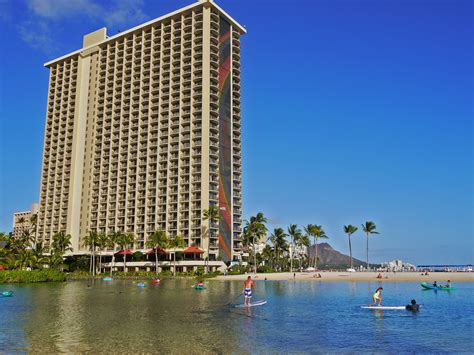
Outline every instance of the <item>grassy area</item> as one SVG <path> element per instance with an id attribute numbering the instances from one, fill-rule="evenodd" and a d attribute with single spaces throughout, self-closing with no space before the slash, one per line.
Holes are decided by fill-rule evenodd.
<path id="1" fill-rule="evenodd" d="M 30 271 L 20 270 L 8 270 L 0 271 L 0 283 L 24 283 L 47 282 L 61 282 L 66 280 L 66 274 L 62 272 L 56 270 L 50 269 L 44 269 L 42 270 L 34 270 Z"/>

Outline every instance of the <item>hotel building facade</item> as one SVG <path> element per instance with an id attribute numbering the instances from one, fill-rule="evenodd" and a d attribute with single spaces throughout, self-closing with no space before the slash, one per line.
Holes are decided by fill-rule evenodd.
<path id="1" fill-rule="evenodd" d="M 104 28 L 84 36 L 83 48 L 44 64 L 50 70 L 37 234 L 47 248 L 55 233 L 62 231 L 70 234 L 74 253 L 81 254 L 87 252 L 81 240 L 91 230 L 106 233 L 118 231 L 135 234 L 135 250 L 145 250 L 147 237 L 158 229 L 166 231 L 169 236 L 181 235 L 188 246 L 196 246 L 209 253 L 209 260 L 231 261 L 240 259 L 241 251 L 241 128 L 240 105 L 240 36 L 247 31 L 211 0 L 201 1 L 108 38 Z M 220 218 L 208 234 L 208 221 L 203 220 L 203 212 L 212 205 L 219 207 Z"/>
<path id="2" fill-rule="evenodd" d="M 13 216 L 13 220 L 12 235 L 14 238 L 18 238 L 22 236 L 26 233 L 30 235 L 33 229 L 34 225 L 32 221 L 33 216 L 37 215 L 39 208 L 38 203 L 33 203 L 30 211 L 15 212 Z"/>

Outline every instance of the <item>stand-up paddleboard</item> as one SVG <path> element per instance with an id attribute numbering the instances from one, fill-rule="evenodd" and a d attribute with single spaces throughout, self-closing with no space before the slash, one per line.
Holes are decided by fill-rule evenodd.
<path id="1" fill-rule="evenodd" d="M 259 306 L 265 305 L 268 302 L 265 300 L 260 300 L 258 301 L 252 302 L 249 304 L 248 305 L 244 304 L 237 305 L 234 307 L 239 308 L 243 308 Z"/>
<path id="2" fill-rule="evenodd" d="M 404 310 L 407 308 L 404 306 L 363 306 L 360 308 L 365 309 L 382 310 Z"/>

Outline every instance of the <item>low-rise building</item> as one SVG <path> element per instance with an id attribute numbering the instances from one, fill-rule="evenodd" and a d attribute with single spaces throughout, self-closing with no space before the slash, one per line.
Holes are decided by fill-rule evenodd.
<path id="1" fill-rule="evenodd" d="M 32 210 L 27 211 L 15 212 L 13 216 L 13 237 L 19 237 L 25 233 L 31 233 L 33 226 L 32 221 L 32 217 L 38 213 L 39 207 L 38 203 L 33 203 L 31 209 Z"/>
<path id="2" fill-rule="evenodd" d="M 399 259 L 395 259 L 395 260 L 387 262 L 381 263 L 381 268 L 390 271 L 415 271 L 416 269 L 415 265 L 408 263 L 406 263 Z"/>

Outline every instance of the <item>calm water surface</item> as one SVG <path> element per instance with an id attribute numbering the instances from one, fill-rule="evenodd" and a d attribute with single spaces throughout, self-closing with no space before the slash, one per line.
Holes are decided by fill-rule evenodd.
<path id="1" fill-rule="evenodd" d="M 206 290 L 199 291 L 191 288 L 192 280 L 164 280 L 161 285 L 140 289 L 131 281 L 96 282 L 89 288 L 87 282 L 10 286 L 0 285 L 0 292 L 11 288 L 15 293 L 13 298 L 0 298 L 0 352 L 133 352 L 213 352 L 228 353 L 271 352 L 283 353 L 290 352 L 367 351 L 390 352 L 473 352 L 474 283 L 458 283 L 456 291 L 422 291 L 418 283 L 384 283 L 384 305 L 404 305 L 414 298 L 425 307 L 417 314 L 404 311 L 380 311 L 364 310 L 359 307 L 367 304 L 378 283 L 324 282 L 293 282 L 257 281 L 254 300 L 267 299 L 267 305 L 246 310 L 228 305 L 242 302 L 241 297 L 234 302 L 242 287 L 241 282 L 225 281 L 208 281 Z"/>

